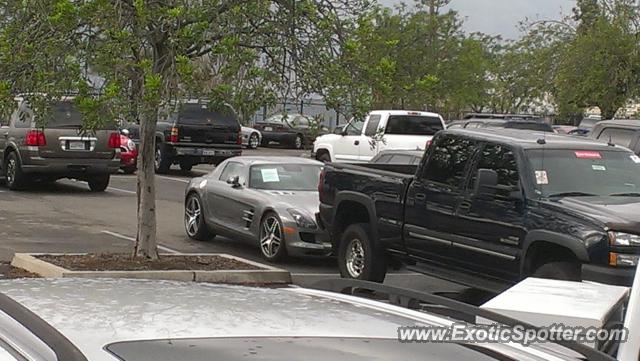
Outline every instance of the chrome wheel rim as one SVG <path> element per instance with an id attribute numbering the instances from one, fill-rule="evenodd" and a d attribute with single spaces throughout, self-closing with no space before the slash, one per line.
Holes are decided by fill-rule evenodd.
<path id="1" fill-rule="evenodd" d="M 160 165 L 162 156 L 160 148 L 156 148 L 155 157 L 155 168 L 158 169 Z"/>
<path id="2" fill-rule="evenodd" d="M 282 242 L 282 231 L 278 219 L 274 216 L 268 216 L 262 223 L 260 241 L 261 250 L 266 257 L 271 258 L 275 257 L 280 249 Z"/>
<path id="3" fill-rule="evenodd" d="M 185 207 L 185 228 L 187 233 L 190 237 L 194 237 L 198 232 L 200 226 L 200 222 L 202 213 L 200 202 L 196 196 L 193 196 L 189 198 Z"/>
<path id="4" fill-rule="evenodd" d="M 299 149 L 302 147 L 302 138 L 300 136 L 296 136 L 295 142 L 295 146 L 298 150 Z"/>
<path id="5" fill-rule="evenodd" d="M 353 239 L 349 244 L 347 249 L 346 260 L 346 267 L 349 274 L 352 278 L 358 278 L 362 273 L 364 269 L 365 262 L 365 258 L 364 249 L 362 243 L 359 239 Z"/>
<path id="6" fill-rule="evenodd" d="M 250 148 L 254 149 L 258 147 L 258 137 L 256 134 L 252 134 L 249 139 L 249 144 Z"/>
<path id="7" fill-rule="evenodd" d="M 6 180 L 8 184 L 13 184 L 15 177 L 16 167 L 16 163 L 15 159 L 9 159 L 7 166 L 6 176 Z"/>

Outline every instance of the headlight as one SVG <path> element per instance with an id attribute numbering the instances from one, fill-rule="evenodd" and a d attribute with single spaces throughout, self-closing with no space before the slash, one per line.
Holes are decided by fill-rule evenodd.
<path id="1" fill-rule="evenodd" d="M 609 232 L 609 237 L 610 245 L 615 246 L 640 246 L 640 236 L 626 233 L 616 232 Z"/>
<path id="2" fill-rule="evenodd" d="M 296 209 L 289 209 L 288 211 L 290 215 L 294 218 L 298 227 L 306 229 L 315 229 L 318 227 L 317 226 L 314 220 L 310 217 L 301 211 Z"/>
<path id="3" fill-rule="evenodd" d="M 638 261 L 640 256 L 636 255 L 628 254 L 623 254 L 611 252 L 609 255 L 609 263 L 611 266 L 630 267 L 634 267 L 638 265 Z"/>

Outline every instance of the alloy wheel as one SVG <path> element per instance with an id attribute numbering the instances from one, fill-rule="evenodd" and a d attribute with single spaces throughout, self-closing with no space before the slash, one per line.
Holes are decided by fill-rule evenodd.
<path id="1" fill-rule="evenodd" d="M 156 147 L 155 156 L 155 169 L 158 170 L 162 161 L 162 153 L 159 147 Z"/>
<path id="2" fill-rule="evenodd" d="M 279 221 L 275 216 L 269 216 L 263 221 L 261 229 L 260 238 L 260 243 L 261 249 L 264 255 L 269 258 L 273 258 L 277 255 L 279 250 L 282 245 L 282 232 Z"/>
<path id="3" fill-rule="evenodd" d="M 252 149 L 256 149 L 258 146 L 259 141 L 258 136 L 258 135 L 254 133 L 250 135 L 249 142 L 249 147 Z"/>
<path id="4" fill-rule="evenodd" d="M 8 162 L 6 172 L 6 180 L 7 184 L 11 184 L 15 181 L 16 167 L 17 169 L 16 161 L 15 159 L 9 159 Z"/>
<path id="5" fill-rule="evenodd" d="M 191 237 L 195 237 L 197 234 L 200 226 L 202 211 L 199 199 L 195 196 L 191 196 L 188 200 L 185 209 L 185 217 L 184 219 L 185 223 L 185 227 L 187 234 Z"/>
<path id="6" fill-rule="evenodd" d="M 295 139 L 295 148 L 297 149 L 301 149 L 302 147 L 302 140 L 301 136 L 297 135 Z"/>
<path id="7" fill-rule="evenodd" d="M 363 246 L 361 241 L 357 238 L 352 240 L 347 248 L 346 257 L 346 267 L 349 274 L 352 278 L 357 278 L 361 275 L 364 270 L 365 262 L 365 255 Z"/>

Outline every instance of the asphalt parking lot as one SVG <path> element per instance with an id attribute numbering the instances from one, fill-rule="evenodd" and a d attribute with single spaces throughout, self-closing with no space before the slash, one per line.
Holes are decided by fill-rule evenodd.
<path id="1" fill-rule="evenodd" d="M 9 262 L 14 252 L 130 252 L 136 232 L 136 176 L 120 174 L 112 177 L 110 186 L 105 193 L 91 193 L 85 183 L 69 180 L 61 180 L 52 185 L 36 186 L 20 192 L 13 192 L 0 185 L 0 223 L 0 261 Z M 175 169 L 169 175 L 157 175 L 157 199 L 158 239 L 163 252 L 199 253 L 222 252 L 257 261 L 263 261 L 256 246 L 225 238 L 217 238 L 210 242 L 199 242 L 191 240 L 186 236 L 183 225 L 183 212 L 184 190 L 190 178 L 210 172 L 214 166 L 197 166 L 192 172 L 184 173 Z M 339 277 L 335 261 L 331 259 L 311 258 L 288 259 L 278 266 L 288 269 L 292 273 L 295 283 L 305 285 L 320 279 Z M 387 283 L 402 287 L 432 291 L 437 290 L 448 291 L 459 287 L 403 269 L 389 273 Z M 244 155 L 306 156 L 309 152 L 274 148 L 262 148 L 256 151 L 245 150 Z"/>

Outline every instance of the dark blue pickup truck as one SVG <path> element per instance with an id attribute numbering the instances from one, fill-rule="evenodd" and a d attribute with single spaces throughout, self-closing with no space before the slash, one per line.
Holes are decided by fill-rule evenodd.
<path id="1" fill-rule="evenodd" d="M 487 130 L 448 130 L 439 133 L 418 166 L 374 164 L 356 165 L 332 163 L 326 165 L 319 182 L 320 204 L 319 222 L 330 232 L 342 276 L 373 281 L 383 281 L 388 265 L 409 264 L 415 270 L 466 285 L 499 291 L 528 276 L 572 280 L 586 279 L 612 284 L 631 285 L 640 254 L 640 158 L 625 148 L 582 138 L 533 132 L 491 129 Z"/>

